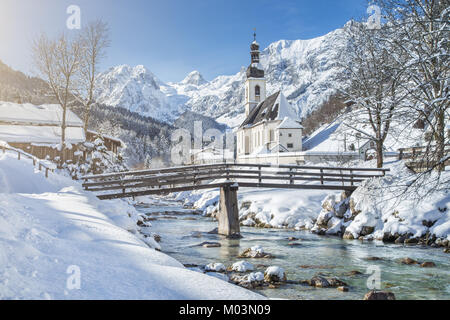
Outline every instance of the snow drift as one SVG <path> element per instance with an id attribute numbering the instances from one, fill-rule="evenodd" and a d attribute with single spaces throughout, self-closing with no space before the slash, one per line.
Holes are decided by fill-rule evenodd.
<path id="1" fill-rule="evenodd" d="M 0 155 L 0 299 L 259 299 L 264 297 L 212 277 L 185 269 L 178 261 L 148 246 L 139 234 L 136 222 L 138 218 L 135 208 L 122 200 L 108 201 L 100 201 L 92 194 L 84 192 L 79 184 L 57 174 L 51 174 L 49 179 L 45 179 L 42 173 L 36 172 L 28 160 L 19 161 L 12 155 L 8 153 Z M 73 275 L 73 270 L 79 270 L 80 286 L 78 290 L 69 285 Z"/>

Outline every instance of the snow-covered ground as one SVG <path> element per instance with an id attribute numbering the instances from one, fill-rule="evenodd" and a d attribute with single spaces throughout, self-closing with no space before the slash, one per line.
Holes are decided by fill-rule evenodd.
<path id="1" fill-rule="evenodd" d="M 340 153 L 352 151 L 358 151 L 358 149 L 368 142 L 370 138 L 374 139 L 375 135 L 368 121 L 368 114 L 362 110 L 354 108 L 355 110 L 339 115 L 333 122 L 323 125 L 310 135 L 303 143 L 303 147 L 307 152 L 334 153 Z M 409 119 L 403 115 L 393 119 L 390 129 L 384 144 L 385 152 L 397 152 L 399 148 L 403 148 L 426 145 L 426 141 L 424 141 L 424 130 L 420 129 L 416 129 L 412 126 L 405 126 L 404 124 L 412 123 L 413 119 Z"/>
<path id="2" fill-rule="evenodd" d="M 360 235 L 363 227 L 374 228 L 373 232 L 365 237 L 368 238 L 383 239 L 385 234 L 394 235 L 408 235 L 412 238 L 418 238 L 423 236 L 427 233 L 441 239 L 450 239 L 450 195 L 447 190 L 431 190 L 436 186 L 434 182 L 437 176 L 435 172 L 417 188 L 405 189 L 417 176 L 405 167 L 404 162 L 396 162 L 390 166 L 391 172 L 384 178 L 365 181 L 362 186 L 356 190 L 352 196 L 355 204 L 354 211 L 358 213 L 350 225 L 346 228 L 346 232 L 350 233 L 356 238 Z M 444 171 L 441 177 L 442 181 L 449 181 L 450 171 Z"/>
<path id="3" fill-rule="evenodd" d="M 140 235 L 136 223 L 139 218 L 133 206 L 122 200 L 100 201 L 94 195 L 83 191 L 79 184 L 59 174 L 51 174 L 48 179 L 34 168 L 29 160 L 17 160 L 15 154 L 0 154 L 0 299 L 262 299 L 260 295 L 207 275 L 188 270 L 180 262 L 150 247 L 159 247 L 156 242 Z"/>

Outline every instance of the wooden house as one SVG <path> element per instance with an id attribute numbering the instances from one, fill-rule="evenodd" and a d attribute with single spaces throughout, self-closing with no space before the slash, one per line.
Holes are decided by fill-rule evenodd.
<path id="1" fill-rule="evenodd" d="M 61 156 L 61 137 L 62 131 L 61 127 L 63 111 L 59 105 L 54 104 L 42 105 L 22 104 L 7 102 L 0 102 L 0 141 L 4 141 L 13 147 L 21 149 L 41 159 L 58 160 Z M 65 136 L 66 147 L 64 159 L 71 160 L 75 160 L 81 146 L 86 140 L 83 127 L 83 122 L 71 111 L 67 109 Z"/>

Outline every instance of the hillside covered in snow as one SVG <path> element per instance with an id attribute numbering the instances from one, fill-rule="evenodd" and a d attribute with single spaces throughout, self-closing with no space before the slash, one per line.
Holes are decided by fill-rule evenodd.
<path id="1" fill-rule="evenodd" d="M 139 231 L 137 223 L 140 218 L 134 207 L 122 200 L 100 201 L 94 195 L 83 191 L 81 185 L 60 174 L 51 174 L 47 180 L 43 174 L 33 168 L 31 160 L 17 160 L 17 156 L 7 153 L 0 155 L 0 299 L 187 299 L 262 299 L 262 296 L 213 277 L 186 269 L 180 262 L 154 249 L 160 246 L 151 237 L 145 238 Z"/>
<path id="2" fill-rule="evenodd" d="M 182 81 L 178 83 L 164 83 L 143 66 L 132 67 L 124 65 L 112 68 L 100 75 L 96 95 L 99 103 L 112 106 L 118 106 L 164 121 L 172 122 L 182 113 L 187 110 L 211 117 L 231 127 L 235 127 L 243 121 L 244 113 L 244 91 L 245 71 L 246 67 L 242 67 L 239 72 L 233 75 L 221 75 L 208 83 L 198 71 L 193 71 Z M 345 26 L 318 38 L 307 40 L 280 40 L 269 45 L 261 54 L 261 62 L 265 70 L 268 84 L 267 89 L 269 94 L 282 90 L 299 115 L 304 118 L 312 111 L 316 109 L 338 91 L 346 83 L 340 79 L 342 71 L 338 65 L 339 57 L 346 46 L 345 33 Z"/>

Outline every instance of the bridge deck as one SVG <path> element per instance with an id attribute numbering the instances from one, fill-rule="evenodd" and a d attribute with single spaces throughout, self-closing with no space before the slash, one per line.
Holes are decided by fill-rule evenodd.
<path id="1" fill-rule="evenodd" d="M 220 188 L 231 186 L 249 188 L 271 188 L 337 190 L 354 191 L 360 183 L 367 179 L 384 176 L 389 169 L 331 167 L 299 166 L 290 166 L 284 165 L 276 166 L 253 164 L 216 164 L 214 165 L 190 166 L 149 170 L 133 171 L 82 177 L 85 190 L 96 192 L 99 199 L 111 199 L 170 193 L 193 190 Z"/>

